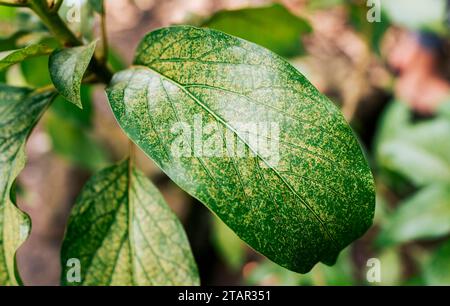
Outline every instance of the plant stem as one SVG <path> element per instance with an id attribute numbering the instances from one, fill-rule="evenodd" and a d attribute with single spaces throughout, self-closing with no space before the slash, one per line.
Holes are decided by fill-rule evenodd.
<path id="1" fill-rule="evenodd" d="M 65 46 L 79 46 L 83 44 L 70 30 L 64 22 L 56 12 L 52 12 L 49 8 L 46 0 L 37 0 L 30 3 L 30 7 L 39 17 L 44 24 L 57 39 Z"/>
<path id="2" fill-rule="evenodd" d="M 47 0 L 36 0 L 29 3 L 30 8 L 35 12 L 50 31 L 61 43 L 63 45 L 67 47 L 74 47 L 83 45 L 82 41 L 75 36 L 75 35 L 62 20 L 57 11 L 52 11 L 48 6 Z M 98 76 L 99 79 L 106 84 L 108 84 L 112 77 L 112 73 L 106 65 L 106 64 L 94 56 L 91 61 L 89 66 L 89 70 Z"/>
<path id="3" fill-rule="evenodd" d="M 49 85 L 47 85 L 36 89 L 35 92 L 36 93 L 40 93 L 52 90 L 55 90 L 56 91 L 55 87 L 51 84 Z"/>

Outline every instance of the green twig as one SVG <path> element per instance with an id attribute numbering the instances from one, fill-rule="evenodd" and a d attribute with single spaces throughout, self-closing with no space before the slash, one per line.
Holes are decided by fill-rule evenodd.
<path id="1" fill-rule="evenodd" d="M 82 41 L 76 37 L 74 33 L 67 26 L 56 11 L 51 10 L 48 5 L 47 0 L 36 0 L 29 3 L 29 7 L 36 13 L 49 30 L 62 45 L 66 47 L 74 47 L 83 45 Z M 97 75 L 100 80 L 106 84 L 108 84 L 112 77 L 112 73 L 104 62 L 94 56 L 89 66 L 89 70 Z"/>
<path id="2" fill-rule="evenodd" d="M 56 93 L 56 90 L 54 86 L 52 85 L 54 84 L 48 84 L 50 85 L 46 85 L 42 87 L 35 89 L 34 93 L 41 93 L 49 91 L 55 91 Z"/>

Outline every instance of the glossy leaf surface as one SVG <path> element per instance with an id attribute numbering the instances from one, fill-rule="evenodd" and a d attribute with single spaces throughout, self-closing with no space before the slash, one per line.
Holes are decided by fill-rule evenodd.
<path id="1" fill-rule="evenodd" d="M 342 249 L 365 232 L 371 225 L 374 213 L 374 184 L 370 170 L 352 131 L 335 105 L 315 88 L 294 68 L 277 55 L 261 47 L 218 31 L 184 26 L 159 29 L 147 35 L 138 48 L 134 67 L 115 75 L 108 89 L 109 100 L 118 122 L 131 139 L 138 145 L 182 188 L 205 204 L 248 244 L 278 264 L 298 272 L 307 273 L 319 260 L 332 265 Z"/>

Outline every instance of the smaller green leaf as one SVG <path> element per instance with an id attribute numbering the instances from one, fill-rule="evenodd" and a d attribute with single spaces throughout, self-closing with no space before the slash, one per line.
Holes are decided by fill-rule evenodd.
<path id="1" fill-rule="evenodd" d="M 419 239 L 426 239 L 442 237 L 450 232 L 450 185 L 432 185 L 423 189 L 400 205 L 398 209 L 389 217 L 377 240 L 378 245 L 388 246 L 398 243 L 403 243 Z"/>
<path id="2" fill-rule="evenodd" d="M 450 247 L 450 240 L 448 240 L 434 252 L 424 265 L 423 270 L 424 277 L 427 285 L 444 285 L 449 286 L 450 284 Z"/>
<path id="3" fill-rule="evenodd" d="M 83 189 L 71 215 L 65 239 L 62 248 L 62 285 L 199 285 L 197 268 L 185 233 L 178 219 L 167 205 L 155 186 L 127 160 L 119 164 L 105 169 L 92 177 Z M 70 259 L 78 259 L 80 263 L 80 282 L 73 281 L 67 277 L 71 267 L 66 266 Z"/>
<path id="4" fill-rule="evenodd" d="M 18 50 L 6 51 L 7 55 L 0 60 L 0 70 L 4 69 L 8 67 L 17 63 L 21 62 L 26 59 L 36 57 L 50 54 L 52 51 L 52 49 L 46 45 L 40 44 L 34 44 Z"/>
<path id="5" fill-rule="evenodd" d="M 30 221 L 27 215 L 22 212 L 15 204 L 14 197 L 13 186 L 17 176 L 23 168 L 25 164 L 25 143 L 28 136 L 35 125 L 55 95 L 54 91 L 34 92 L 31 89 L 14 87 L 0 84 L 0 285 L 16 285 L 20 283 L 20 280 L 16 274 L 15 265 L 15 254 L 17 250 L 27 237 L 30 229 Z"/>
<path id="6" fill-rule="evenodd" d="M 80 96 L 81 84 L 84 75 L 87 69 L 95 50 L 96 42 L 89 43 L 89 45 L 71 48 L 57 50 L 52 53 L 49 60 L 49 68 L 52 81 L 56 88 L 63 97 L 69 101 L 82 108 L 82 104 Z"/>
<path id="7" fill-rule="evenodd" d="M 304 20 L 294 15 L 283 6 L 279 4 L 275 4 L 267 7 L 247 8 L 238 10 L 224 11 L 220 11 L 214 15 L 202 25 L 206 27 L 222 31 L 228 34 L 242 38 L 263 46 L 282 56 L 289 57 L 301 54 L 303 50 L 301 39 L 301 34 L 311 33 L 311 26 Z"/>
<path id="8" fill-rule="evenodd" d="M 91 6 L 97 13 L 102 14 L 104 13 L 104 1 L 102 0 L 89 0 L 88 2 Z"/>

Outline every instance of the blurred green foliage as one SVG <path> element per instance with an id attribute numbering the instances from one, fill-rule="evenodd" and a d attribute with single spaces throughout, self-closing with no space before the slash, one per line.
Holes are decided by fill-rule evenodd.
<path id="1" fill-rule="evenodd" d="M 83 85 L 81 88 L 81 96 L 83 103 L 83 110 L 59 96 L 53 103 L 48 114 L 45 119 L 45 127 L 47 132 L 50 137 L 54 151 L 65 159 L 77 166 L 93 172 L 102 168 L 108 164 L 110 158 L 107 154 L 104 148 L 93 136 L 91 131 L 93 127 L 93 118 L 94 112 L 92 100 L 93 87 Z"/>
<path id="2" fill-rule="evenodd" d="M 412 119 L 413 114 L 406 105 L 399 102 L 393 102 L 387 111 L 383 119 L 380 123 L 380 133 L 378 137 L 376 151 L 377 162 L 380 167 L 402 175 L 417 186 L 423 186 L 438 183 L 450 183 L 450 141 L 450 120 L 443 115 L 439 114 L 432 120 L 428 120 L 420 122 L 414 123 Z"/>
<path id="3" fill-rule="evenodd" d="M 278 4 L 267 7 L 250 8 L 228 11 L 220 11 L 202 24 L 202 26 L 219 30 L 224 32 L 247 40 L 263 46 L 284 57 L 291 57 L 303 53 L 304 51 L 301 40 L 301 37 L 311 32 L 311 27 L 308 22 L 294 15 L 283 6 Z"/>
<path id="4" fill-rule="evenodd" d="M 394 212 L 387 217 L 387 221 L 380 234 L 377 241 L 379 245 L 386 246 L 394 245 L 420 239 L 425 239 L 438 238 L 450 234 L 450 185 L 441 185 L 437 184 L 424 188 L 412 196 L 403 201 Z"/>
<path id="5" fill-rule="evenodd" d="M 450 240 L 449 240 L 436 250 L 425 263 L 423 267 L 424 275 L 427 284 L 432 285 L 450 285 Z"/>
<path id="6" fill-rule="evenodd" d="M 267 285 L 302 285 L 306 286 L 317 285 L 342 285 L 355 285 L 355 280 L 353 276 L 354 271 L 351 263 L 351 259 L 349 249 L 345 249 L 341 254 L 336 264 L 331 267 L 321 264 L 316 265 L 309 273 L 304 275 L 292 272 L 267 260 L 252 270 L 246 280 L 247 284 L 252 285 L 264 284 Z"/>

